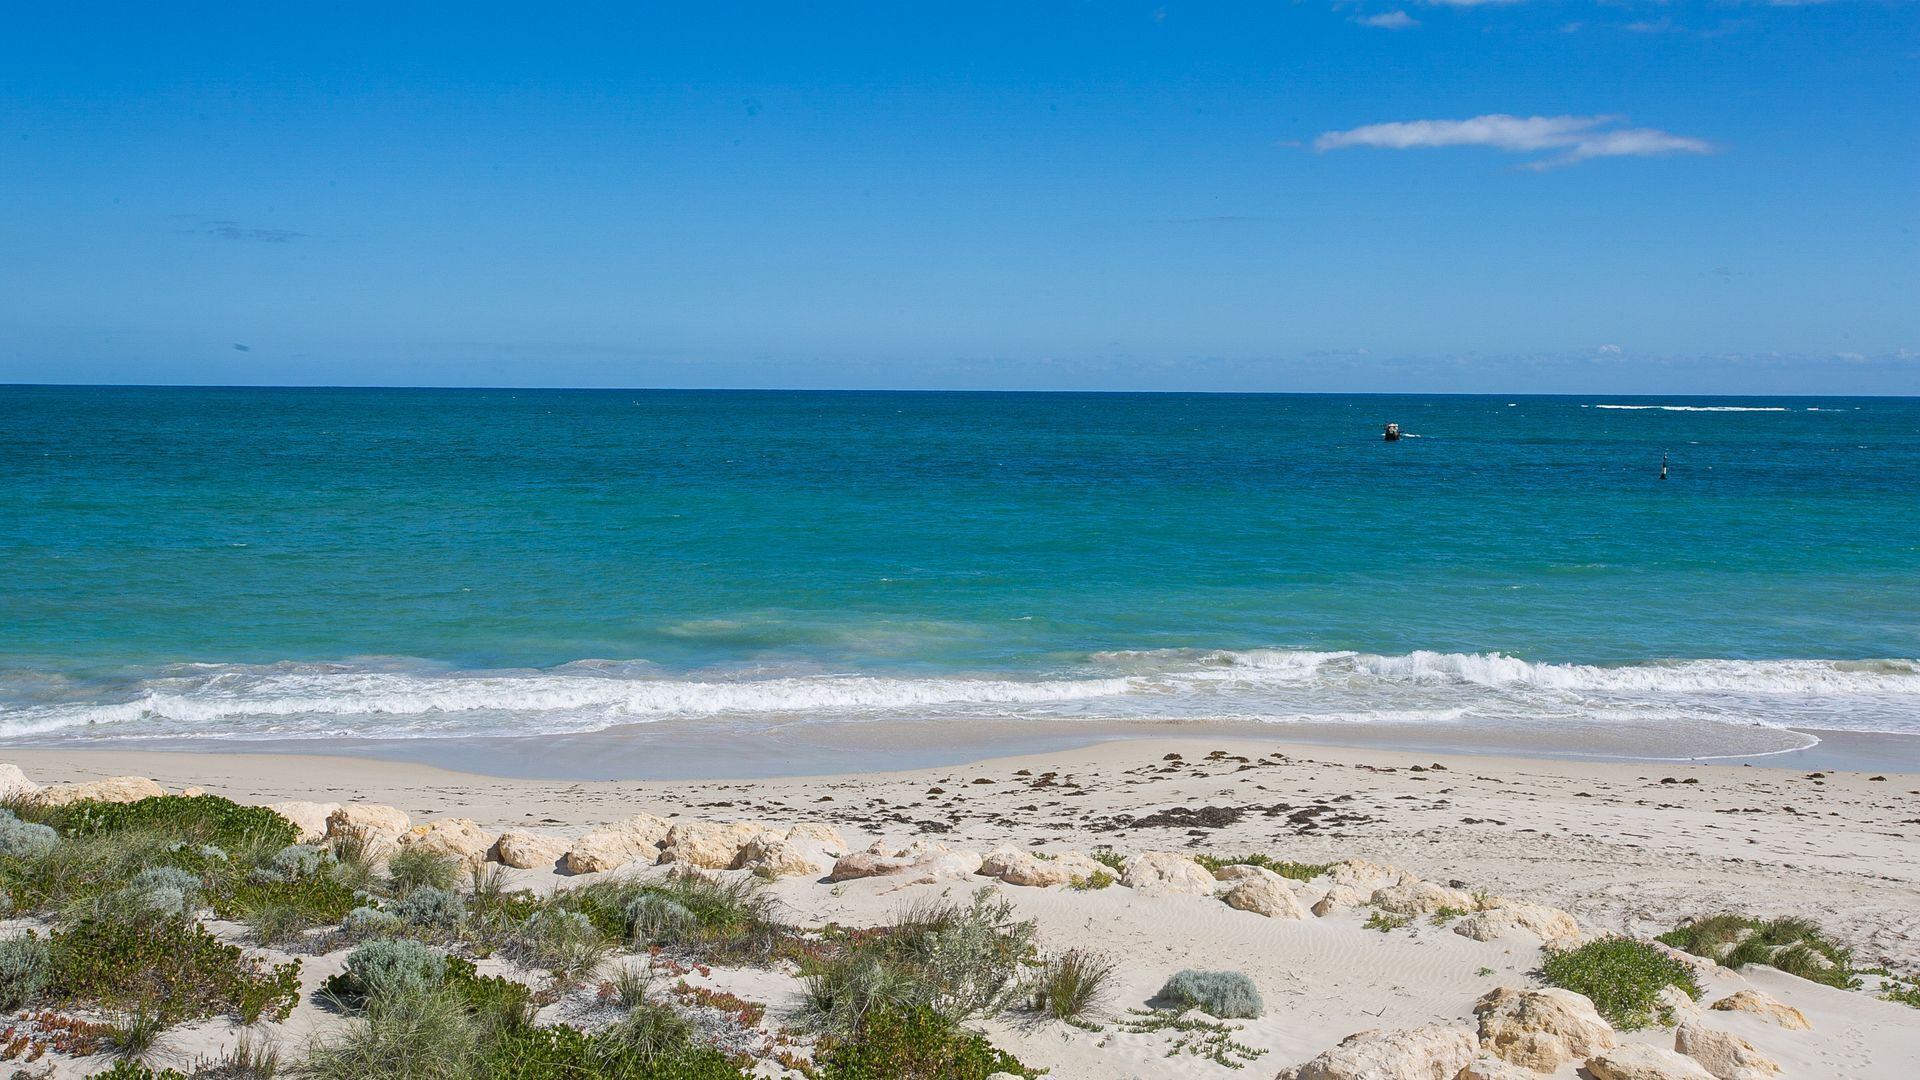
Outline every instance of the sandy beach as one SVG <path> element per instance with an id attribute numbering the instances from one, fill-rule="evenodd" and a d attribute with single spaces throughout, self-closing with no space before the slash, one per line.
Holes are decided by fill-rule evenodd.
<path id="1" fill-rule="evenodd" d="M 851 849 L 898 850 L 918 841 L 985 853 L 1003 844 L 1047 855 L 1097 851 L 1252 854 L 1312 864 L 1366 859 L 1438 885 L 1565 910 L 1587 934 L 1656 935 L 1689 918 L 1723 912 L 1810 917 L 1850 948 L 1859 967 L 1920 968 L 1920 775 L 1763 765 L 1577 761 L 1332 747 L 1210 737 L 1127 740 L 906 771 L 741 780 L 549 781 L 481 776 L 409 762 L 298 755 L 59 750 L 10 752 L 6 758 L 42 784 L 140 774 L 176 791 L 191 784 L 247 804 L 307 800 L 394 805 L 418 823 L 465 817 L 492 834 L 521 829 L 567 842 L 587 830 L 645 812 L 671 820 L 832 825 Z M 1085 948 L 1123 959 L 1109 1012 L 1140 1006 L 1178 968 L 1232 968 L 1250 975 L 1267 999 L 1266 1016 L 1244 1022 L 1235 1039 L 1262 1052 L 1242 1073 L 1191 1054 L 1167 1058 L 1166 1036 L 1002 1019 L 986 1027 L 997 1043 L 1055 1077 L 1267 1075 L 1308 1060 L 1359 1030 L 1473 1025 L 1475 1000 L 1498 986 L 1537 986 L 1539 938 L 1474 940 L 1422 918 L 1386 934 L 1363 929 L 1366 907 L 1336 907 L 1324 916 L 1287 920 L 1232 908 L 1210 895 L 1161 895 L 1135 888 L 1020 887 L 974 874 L 919 881 L 912 873 L 839 881 L 805 873 L 769 885 L 796 924 L 878 925 L 912 897 L 994 888 L 1037 924 L 1044 949 Z M 1811 1031 L 1785 1030 L 1751 1014 L 1711 1012 L 1712 1022 L 1748 1040 L 1790 1077 L 1906 1077 L 1920 1054 L 1920 1013 L 1862 990 L 1842 991 L 1759 966 L 1702 972 L 1702 1003 L 1755 988 L 1803 1011 Z M 713 970 L 712 985 L 767 1003 L 770 1024 L 794 1010 L 801 984 L 788 973 Z M 218 1023 L 178 1037 L 171 1052 L 188 1059 L 234 1037 Z M 293 1041 L 338 1019 L 302 1006 L 281 1030 Z M 517 878 L 543 891 L 599 876 L 527 870 Z M 1673 1045 L 1672 1028 L 1620 1033 L 1622 1042 Z M 308 983 L 339 961 L 308 958 Z M 1576 1061 L 1543 1075 L 1576 1076 Z"/>

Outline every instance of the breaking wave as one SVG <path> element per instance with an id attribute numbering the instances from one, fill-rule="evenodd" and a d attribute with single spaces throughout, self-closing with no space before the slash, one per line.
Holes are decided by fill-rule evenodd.
<path id="1" fill-rule="evenodd" d="M 0 738 L 33 741 L 164 738 L 254 739 L 328 737 L 394 739 L 464 735 L 533 735 L 591 731 L 629 724 L 719 718 L 741 721 L 994 718 L 1440 724 L 1470 721 L 1581 724 L 1700 722 L 1920 733 L 1920 665 L 1912 660 L 1676 660 L 1617 665 L 1543 663 L 1498 653 L 1413 652 L 1399 655 L 1272 649 L 1234 651 L 1178 649 L 1097 653 L 1041 671 L 943 674 L 936 676 L 825 672 L 673 673 L 640 661 L 583 661 L 548 669 L 463 671 L 403 660 L 319 664 L 179 665 L 90 686 L 18 672 L 0 674 Z"/>
<path id="2" fill-rule="evenodd" d="M 1596 404 L 1594 408 L 1613 410 L 1631 410 L 1636 411 L 1651 410 L 1677 412 L 1786 412 L 1790 411 L 1787 407 L 1775 406 L 1703 406 L 1660 404 Z"/>

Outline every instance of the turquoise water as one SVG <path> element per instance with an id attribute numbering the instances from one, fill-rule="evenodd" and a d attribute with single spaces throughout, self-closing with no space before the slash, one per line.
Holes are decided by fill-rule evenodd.
<path id="1" fill-rule="evenodd" d="M 1920 399 L 1705 399 L 713 392 L 181 389 L 0 387 L 0 737 L 12 740 L 367 738 L 577 732 L 648 723 L 1011 718 L 1357 723 L 1806 726 L 1920 733 Z M 1384 444 L 1387 419 L 1417 437 Z"/>

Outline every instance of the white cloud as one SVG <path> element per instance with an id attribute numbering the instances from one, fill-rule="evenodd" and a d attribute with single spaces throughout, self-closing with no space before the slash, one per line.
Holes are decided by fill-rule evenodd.
<path id="1" fill-rule="evenodd" d="M 1596 350 L 1599 354 L 1617 356 L 1622 354 L 1622 350 L 1620 346 L 1616 344 L 1603 344 Z"/>
<path id="2" fill-rule="evenodd" d="M 1522 2 L 1522 0 L 1421 0 L 1422 3 L 1432 6 L 1465 7 L 1488 6 Z"/>
<path id="3" fill-rule="evenodd" d="M 1357 18 L 1352 21 L 1363 26 L 1392 30 L 1409 29 L 1420 25 L 1419 21 L 1411 17 L 1403 11 L 1392 12 Z"/>
<path id="4" fill-rule="evenodd" d="M 1348 130 L 1322 133 L 1314 142 L 1315 150 L 1324 151 L 1360 147 L 1403 149 L 1467 146 L 1489 147 L 1512 153 L 1534 153 L 1557 149 L 1560 154 L 1528 163 L 1528 168 L 1543 169 L 1600 157 L 1643 156 L 1682 153 L 1711 153 L 1714 147 L 1703 140 L 1652 129 L 1624 127 L 1624 116 L 1519 117 L 1505 114 L 1490 114 L 1463 120 L 1425 120 L 1372 124 Z"/>

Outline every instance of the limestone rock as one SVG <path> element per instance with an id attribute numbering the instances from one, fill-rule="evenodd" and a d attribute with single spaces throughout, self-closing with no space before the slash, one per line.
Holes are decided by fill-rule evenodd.
<path id="1" fill-rule="evenodd" d="M 495 838 L 470 819 L 455 818 L 439 820 L 414 827 L 401 836 L 399 843 L 404 848 L 449 856 L 472 867 L 482 866 L 494 844 Z"/>
<path id="2" fill-rule="evenodd" d="M 907 867 L 915 883 L 928 883 L 951 880 L 963 880 L 974 875 L 983 863 L 983 858 L 978 852 L 950 849 L 945 851 L 928 853 L 917 858 Z"/>
<path id="3" fill-rule="evenodd" d="M 763 834 L 749 839 L 740 849 L 732 868 L 752 871 L 757 875 L 766 877 L 799 876 L 813 877 L 819 875 L 819 867 L 797 842 L 770 834 Z"/>
<path id="4" fill-rule="evenodd" d="M 809 822 L 795 824 L 786 830 L 785 839 L 798 843 L 807 842 L 818 844 L 838 855 L 849 851 L 849 845 L 840 832 L 834 827 L 825 823 Z"/>
<path id="5" fill-rule="evenodd" d="M 883 843 L 877 842 L 865 851 L 851 853 L 840 858 L 829 873 L 828 880 L 832 882 L 912 872 L 915 882 L 963 879 L 971 876 L 983 866 L 983 858 L 976 852 L 953 849 L 943 844 L 916 841 L 908 847 L 889 853 Z"/>
<path id="6" fill-rule="evenodd" d="M 642 813 L 588 831 L 575 841 L 566 854 L 565 869 L 570 874 L 604 872 L 637 860 L 652 863 L 659 858 L 659 846 L 675 826 L 666 819 L 650 814 Z"/>
<path id="7" fill-rule="evenodd" d="M 901 873 L 913 864 L 909 861 L 869 850 L 847 854 L 838 859 L 828 875 L 828 881 L 834 882 Z"/>
<path id="8" fill-rule="evenodd" d="M 183 788 L 181 794 L 185 797 L 194 797 L 203 796 L 207 793 L 204 788 L 199 786 L 190 786 Z"/>
<path id="9" fill-rule="evenodd" d="M 1695 1000 L 1679 987 L 1670 984 L 1661 988 L 1656 997 L 1657 1009 L 1673 1019 L 1696 1014 L 1698 1010 Z"/>
<path id="10" fill-rule="evenodd" d="M 1279 875 L 1263 867 L 1247 864 L 1229 864 L 1212 872 L 1216 881 L 1234 883 L 1247 880 L 1256 880 L 1281 879 Z"/>
<path id="11" fill-rule="evenodd" d="M 1251 878 L 1241 880 L 1220 897 L 1228 906 L 1274 918 L 1301 920 L 1309 918 L 1309 914 L 1292 890 L 1285 886 L 1274 874 L 1274 880 Z"/>
<path id="12" fill-rule="evenodd" d="M 1470 912 L 1477 906 L 1470 894 L 1431 882 L 1415 879 L 1376 890 L 1369 901 L 1386 912 L 1410 916 L 1434 913 L 1444 907 Z"/>
<path id="13" fill-rule="evenodd" d="M 328 838 L 357 836 L 370 842 L 393 843 L 409 830 L 412 821 L 406 813 L 394 807 L 375 804 L 345 804 L 330 812 L 326 820 Z"/>
<path id="14" fill-rule="evenodd" d="M 26 777 L 22 770 L 10 763 L 0 763 L 0 797 L 19 797 L 32 795 L 42 790 L 42 786 Z"/>
<path id="15" fill-rule="evenodd" d="M 1479 941 L 1490 941 L 1509 936 L 1521 935 L 1530 936 L 1544 944 L 1559 945 L 1576 943 L 1581 935 L 1579 925 L 1572 915 L 1562 910 L 1530 903 L 1501 900 L 1496 907 L 1470 914 L 1456 921 L 1452 927 L 1454 933 Z"/>
<path id="16" fill-rule="evenodd" d="M 1483 1046 L 1497 1058 L 1543 1073 L 1556 1072 L 1564 1063 L 1583 1059 L 1615 1045 L 1614 1031 L 1586 996 L 1564 989 L 1523 990 L 1503 986 L 1485 994 L 1475 1003 L 1474 1012 L 1479 1021 L 1479 1037 Z"/>
<path id="17" fill-rule="evenodd" d="M 1400 877 L 1400 871 L 1389 865 L 1376 864 L 1364 859 L 1352 858 L 1333 864 L 1325 874 L 1332 884 L 1358 887 L 1377 882 L 1383 879 Z"/>
<path id="18" fill-rule="evenodd" d="M 326 838 L 328 831 L 328 818 L 335 811 L 341 809 L 341 804 L 334 802 L 316 802 L 300 800 L 291 800 L 269 804 L 267 808 L 295 825 L 299 833 L 297 841 L 304 844 L 316 843 Z"/>
<path id="19" fill-rule="evenodd" d="M 1742 1037 L 1695 1022 L 1686 1022 L 1677 1029 L 1674 1049 L 1697 1061 L 1718 1080 L 1768 1080 L 1781 1072 L 1780 1066 Z"/>
<path id="20" fill-rule="evenodd" d="M 1304 1064 L 1281 1072 L 1278 1080 L 1453 1080 L 1474 1060 L 1479 1044 L 1474 1032 L 1465 1028 L 1434 1025 L 1408 1030 L 1366 1030 L 1349 1036 L 1341 1043 Z"/>
<path id="21" fill-rule="evenodd" d="M 661 845 L 659 861 L 709 869 L 728 869 L 734 866 L 747 842 L 770 830 L 758 823 L 681 822 L 673 825 Z"/>
<path id="22" fill-rule="evenodd" d="M 38 801 L 46 805 L 63 805 L 79 801 L 122 803 L 166 795 L 165 789 L 151 779 L 133 776 L 121 776 L 85 782 L 53 784 L 42 787 L 37 794 Z"/>
<path id="23" fill-rule="evenodd" d="M 1311 911 L 1315 916 L 1324 917 L 1341 909 L 1361 906 L 1368 902 L 1371 893 L 1359 889 L 1352 885 L 1336 884 L 1312 904 Z"/>
<path id="24" fill-rule="evenodd" d="M 518 869 L 552 870 L 568 852 L 568 842 L 561 838 L 525 832 L 505 832 L 495 842 L 491 857 L 503 865 Z"/>
<path id="25" fill-rule="evenodd" d="M 1509 1063 L 1483 1053 L 1467 1065 L 1459 1074 L 1456 1080 L 1539 1080 L 1540 1075 L 1531 1069 Z"/>
<path id="26" fill-rule="evenodd" d="M 1073 880 L 1089 878 L 1102 867 L 1084 854 L 1072 852 L 1044 859 L 1032 853 L 1008 846 L 1002 846 L 987 854 L 977 871 L 980 875 L 993 877 L 1015 886 L 1044 887 L 1070 884 Z"/>
<path id="27" fill-rule="evenodd" d="M 1198 863 L 1185 855 L 1168 852 L 1146 852 L 1127 857 L 1121 884 L 1145 893 L 1170 893 L 1210 895 L 1214 888 L 1214 877 Z"/>
<path id="28" fill-rule="evenodd" d="M 1812 1026 L 1801 1011 L 1757 990 L 1743 989 L 1712 1003 L 1708 1008 L 1718 1011 L 1735 1011 L 1755 1014 L 1783 1028 L 1794 1030 L 1811 1030 Z"/>
<path id="29" fill-rule="evenodd" d="M 1714 1080 L 1713 1075 L 1697 1062 L 1672 1050 L 1640 1043 L 1629 1043 L 1590 1058 L 1585 1063 L 1585 1068 L 1597 1080 Z"/>

